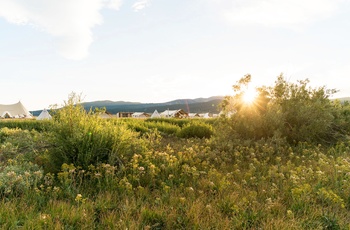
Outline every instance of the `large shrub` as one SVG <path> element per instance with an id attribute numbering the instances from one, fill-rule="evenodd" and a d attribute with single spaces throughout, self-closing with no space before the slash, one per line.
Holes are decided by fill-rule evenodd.
<path id="1" fill-rule="evenodd" d="M 339 121 L 334 116 L 338 109 L 330 99 L 329 101 L 329 96 L 336 92 L 335 90 L 328 90 L 324 87 L 312 88 L 308 86 L 309 80 L 298 81 L 298 83 L 290 83 L 285 80 L 283 76 L 279 76 L 275 82 L 275 86 L 266 88 L 267 93 L 271 99 L 271 104 L 278 108 L 278 110 L 282 115 L 283 123 L 283 127 L 280 127 L 282 135 L 286 136 L 289 141 L 303 141 L 323 143 L 333 143 L 346 131 L 339 129 L 338 124 Z"/>
<path id="2" fill-rule="evenodd" d="M 86 112 L 80 102 L 80 97 L 73 93 L 62 108 L 57 110 L 53 120 L 53 135 L 52 142 L 55 147 L 51 151 L 50 159 L 57 171 L 63 163 L 72 164 L 85 168 L 92 164 L 93 165 L 100 163 L 108 163 L 114 165 L 122 163 L 126 159 L 135 151 L 141 151 L 142 145 L 137 133 L 129 130 L 125 124 L 120 123 L 112 125 L 107 121 L 100 118 L 92 112 Z"/>
<path id="3" fill-rule="evenodd" d="M 337 91 L 333 89 L 329 90 L 324 87 L 313 88 L 309 86 L 309 80 L 303 80 L 293 83 L 286 81 L 281 74 L 272 86 L 264 86 L 257 89 L 258 95 L 253 104 L 247 104 L 242 100 L 245 90 L 251 79 L 251 75 L 247 75 L 233 86 L 234 91 L 234 95 L 226 97 L 222 105 L 227 114 L 234 114 L 222 121 L 218 135 L 223 139 L 229 138 L 236 139 L 255 140 L 273 138 L 285 138 L 288 142 L 292 144 L 305 141 L 312 143 L 332 144 L 344 137 L 349 130 L 348 126 L 344 126 L 345 121 L 349 120 L 349 113 L 344 111 L 344 107 L 338 105 L 328 98 Z M 224 125 L 226 128 L 223 133 L 220 133 Z"/>
<path id="4" fill-rule="evenodd" d="M 170 118 L 150 118 L 152 119 L 147 119 L 146 122 L 155 123 L 167 123 L 180 127 L 182 127 L 190 123 L 191 121 L 187 119 Z"/>
<path id="5" fill-rule="evenodd" d="M 185 138 L 210 138 L 213 133 L 212 128 L 210 125 L 203 123 L 195 122 L 197 123 L 189 124 L 187 125 L 180 130 L 177 134 L 178 137 Z"/>

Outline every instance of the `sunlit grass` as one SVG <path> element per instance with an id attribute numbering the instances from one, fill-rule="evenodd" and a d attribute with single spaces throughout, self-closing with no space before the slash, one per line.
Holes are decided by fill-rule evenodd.
<path id="1" fill-rule="evenodd" d="M 1 163 L 0 181 L 2 185 L 12 185 L 11 190 L 5 188 L 0 193 L 0 227 L 6 229 L 22 228 L 29 229 L 166 229 L 338 229 L 348 229 L 350 221 L 350 186 L 348 182 L 350 173 L 349 143 L 344 143 L 330 148 L 310 145 L 304 143 L 291 147 L 283 142 L 256 142 L 251 145 L 232 145 L 230 150 L 226 151 L 221 150 L 207 139 L 185 139 L 167 135 L 159 136 L 144 135 L 139 138 L 148 138 L 147 151 L 135 151 L 130 154 L 130 159 L 117 166 L 110 164 L 96 164 L 84 169 L 71 164 L 63 164 L 59 173 L 42 175 L 26 161 L 43 162 L 36 158 L 46 152 L 37 140 L 45 140 L 47 133 L 21 130 L 1 129 L 2 141 L 0 151 L 4 159 Z M 32 153 L 27 148 L 19 153 L 18 146 L 31 146 Z M 22 183 L 27 178 L 31 179 L 32 183 Z M 32 157 L 22 157 L 31 153 Z"/>

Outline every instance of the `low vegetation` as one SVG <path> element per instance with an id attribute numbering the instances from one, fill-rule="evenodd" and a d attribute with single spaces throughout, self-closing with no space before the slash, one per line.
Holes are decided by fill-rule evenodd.
<path id="1" fill-rule="evenodd" d="M 27 229 L 350 229 L 350 141 L 348 137 L 350 129 L 350 105 L 328 99 L 336 91 L 324 88 L 310 88 L 307 80 L 293 84 L 284 80 L 282 75 L 278 77 L 274 86 L 259 88 L 257 98 L 250 104 L 241 102 L 245 88 L 252 79 L 248 74 L 233 86 L 234 94 L 226 98 L 222 106 L 227 115 L 216 119 L 101 119 L 92 111 L 86 113 L 81 105 L 79 95 L 72 94 L 61 109 L 55 110 L 52 121 L 0 121 L 0 225 L 2 229 L 22 228 Z"/>

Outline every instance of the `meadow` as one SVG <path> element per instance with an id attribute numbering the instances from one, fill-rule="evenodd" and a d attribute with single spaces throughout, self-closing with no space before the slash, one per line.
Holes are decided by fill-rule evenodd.
<path id="1" fill-rule="evenodd" d="M 250 80 L 247 75 L 234 86 L 234 96 L 226 98 L 222 105 L 225 111 L 235 111 L 234 115 L 212 119 L 101 119 L 95 111 L 86 112 L 75 95 L 71 95 L 63 108 L 52 112 L 53 120 L 47 121 L 25 120 L 0 120 L 0 229 L 226 229 L 350 229 L 350 142 L 349 137 L 350 105 L 329 100 L 325 88 L 307 88 L 307 81 L 291 84 L 278 77 L 275 87 L 261 88 L 254 104 L 242 103 L 243 88 Z"/>

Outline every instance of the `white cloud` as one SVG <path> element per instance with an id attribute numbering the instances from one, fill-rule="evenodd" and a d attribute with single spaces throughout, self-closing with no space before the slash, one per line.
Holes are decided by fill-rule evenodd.
<path id="1" fill-rule="evenodd" d="M 5 18 L 8 22 L 23 25 L 32 25 L 41 29 L 54 36 L 58 52 L 65 58 L 78 60 L 87 56 L 89 47 L 93 41 L 93 36 L 91 30 L 94 26 L 101 24 L 103 21 L 102 15 L 98 12 L 104 7 L 115 9 L 119 9 L 121 4 L 121 0 L 63 0 L 53 0 L 49 1 L 45 0 L 0 0 L 0 17 Z"/>
<path id="2" fill-rule="evenodd" d="M 348 0 L 272 0 L 223 0 L 219 1 L 215 0 L 211 0 L 211 3 L 221 7 L 221 10 L 225 18 L 235 24 L 241 25 L 242 24 L 260 24 L 265 26 L 280 27 L 297 27 L 306 25 L 315 21 L 327 18 L 334 14 L 341 4 Z"/>
<path id="3" fill-rule="evenodd" d="M 119 10 L 119 8 L 120 8 L 122 4 L 122 0 L 106 0 L 107 4 L 108 7 L 112 9 Z"/>
<path id="4" fill-rule="evenodd" d="M 137 12 L 141 10 L 150 5 L 150 0 L 138 0 L 138 1 L 134 3 L 132 7 L 135 12 Z"/>

